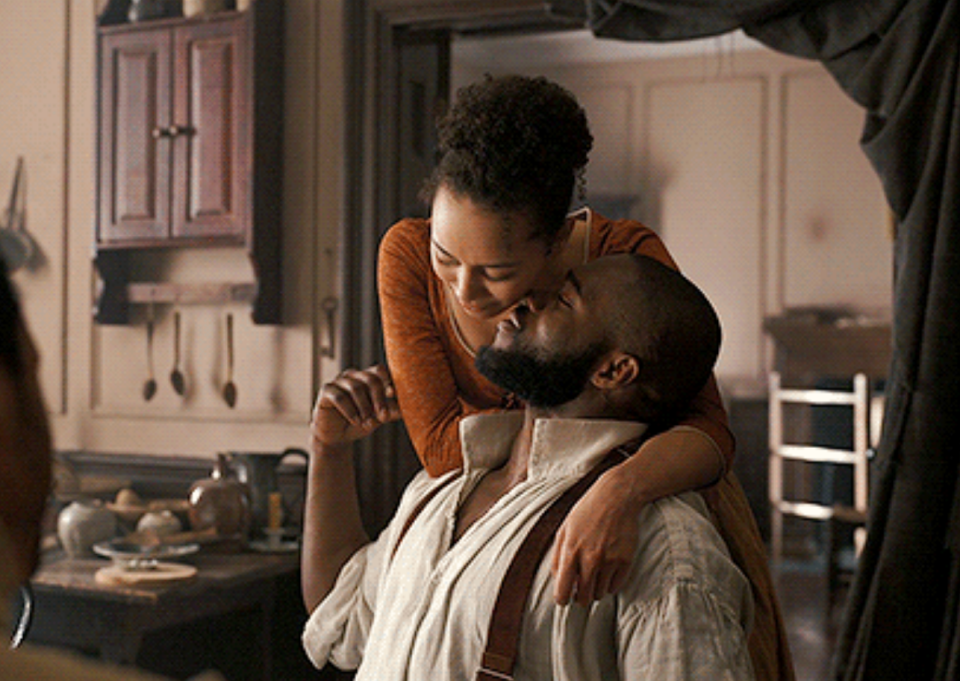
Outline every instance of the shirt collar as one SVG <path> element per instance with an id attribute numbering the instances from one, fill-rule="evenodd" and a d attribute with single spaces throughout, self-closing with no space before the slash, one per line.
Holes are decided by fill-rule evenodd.
<path id="1" fill-rule="evenodd" d="M 629 421 L 594 419 L 542 418 L 535 420 L 531 454 L 528 466 L 528 478 L 579 476 L 587 472 L 612 449 L 642 435 L 647 428 L 646 424 Z M 496 468 L 509 457 L 512 444 L 523 424 L 523 412 L 515 412 L 472 415 L 461 420 L 460 431 L 466 472 Z"/>

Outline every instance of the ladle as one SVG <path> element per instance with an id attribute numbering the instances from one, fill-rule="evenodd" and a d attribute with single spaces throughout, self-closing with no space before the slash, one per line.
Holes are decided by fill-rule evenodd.
<path id="1" fill-rule="evenodd" d="M 153 310 L 152 305 L 149 309 L 146 329 L 147 337 L 147 353 L 148 377 L 143 386 L 143 398 L 147 401 L 151 400 L 157 392 L 157 382 L 154 377 L 153 354 L 153 343 L 154 327 Z"/>
<path id="2" fill-rule="evenodd" d="M 179 395 L 184 395 L 185 391 L 185 378 L 183 373 L 180 368 L 180 334 L 181 320 L 179 311 L 175 311 L 174 316 L 174 365 L 170 375 L 170 380 L 174 390 Z"/>
<path id="3" fill-rule="evenodd" d="M 237 400 L 237 388 L 233 380 L 234 356 L 233 329 L 233 318 L 231 312 L 226 315 L 226 333 L 227 355 L 227 380 L 223 387 L 223 397 L 228 406 L 234 408 Z"/>
<path id="4" fill-rule="evenodd" d="M 10 198 L 0 226 L 0 251 L 9 272 L 15 271 L 28 264 L 33 257 L 35 249 L 34 242 L 24 228 L 23 189 L 23 182 L 24 164 L 23 157 L 18 157 Z"/>

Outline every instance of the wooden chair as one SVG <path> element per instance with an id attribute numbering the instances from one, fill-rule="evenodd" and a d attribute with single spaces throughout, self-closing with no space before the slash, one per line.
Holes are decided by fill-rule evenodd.
<path id="1" fill-rule="evenodd" d="M 781 567 L 784 548 L 784 516 L 791 516 L 827 522 L 830 535 L 827 560 L 832 602 L 834 588 L 838 583 L 839 561 L 838 523 L 855 524 L 855 549 L 858 555 L 865 540 L 868 501 L 869 461 L 872 454 L 871 446 L 876 437 L 878 418 L 871 419 L 871 409 L 877 410 L 883 402 L 871 398 L 870 382 L 864 373 L 854 375 L 852 390 L 812 388 L 783 387 L 779 372 L 771 372 L 769 379 L 769 496 L 771 507 L 771 564 L 776 571 Z M 785 441 L 785 407 L 792 404 L 815 406 L 852 408 L 853 428 L 853 449 Z M 812 465 L 847 465 L 853 468 L 852 503 L 818 502 L 789 498 L 785 489 L 784 470 L 786 461 L 797 461 Z"/>

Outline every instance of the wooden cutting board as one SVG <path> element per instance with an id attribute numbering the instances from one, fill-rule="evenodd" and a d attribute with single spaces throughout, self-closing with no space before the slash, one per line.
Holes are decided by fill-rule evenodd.
<path id="1" fill-rule="evenodd" d="M 116 565 L 100 568 L 95 574 L 95 581 L 101 584 L 119 586 L 140 586 L 163 585 L 192 579 L 197 573 L 197 567 L 189 565 L 166 562 L 158 562 L 156 566 L 148 569 L 125 569 Z"/>

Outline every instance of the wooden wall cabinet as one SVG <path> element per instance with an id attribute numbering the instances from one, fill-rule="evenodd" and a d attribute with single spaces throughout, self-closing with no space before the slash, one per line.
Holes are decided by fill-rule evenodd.
<path id="1" fill-rule="evenodd" d="M 282 152 L 282 2 L 272 0 L 253 3 L 248 11 L 219 13 L 191 19 L 169 19 L 99 27 L 98 36 L 98 189 L 95 261 L 103 282 L 95 316 L 100 323 L 126 323 L 131 302 L 176 302 L 184 297 L 198 303 L 198 293 L 156 282 L 139 282 L 131 266 L 132 254 L 176 248 L 243 246 L 249 251 L 257 281 L 253 287 L 224 282 L 222 287 L 206 286 L 205 291 L 228 289 L 252 291 L 253 317 L 259 323 L 280 323 L 280 252 Z M 131 291 L 151 291 L 150 300 L 138 299 Z"/>

